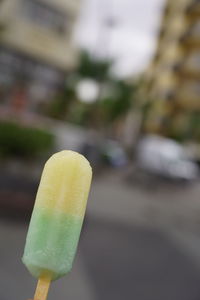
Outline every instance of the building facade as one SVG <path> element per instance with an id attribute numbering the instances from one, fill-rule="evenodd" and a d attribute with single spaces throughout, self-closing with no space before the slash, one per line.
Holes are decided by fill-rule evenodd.
<path id="1" fill-rule="evenodd" d="M 145 75 L 146 83 L 146 95 L 151 104 L 147 119 L 145 123 L 145 130 L 149 132 L 154 132 L 163 134 L 180 139 L 200 138 L 200 0 L 168 0 L 164 9 L 161 27 L 158 39 L 157 50 L 153 60 Z"/>
<path id="2" fill-rule="evenodd" d="M 0 3 L 0 86 L 5 88 L 19 86 L 22 81 L 26 86 L 30 97 L 37 98 L 45 98 L 57 89 L 62 86 L 67 74 L 73 69 L 76 63 L 77 56 L 77 52 L 73 47 L 71 41 L 71 34 L 75 20 L 79 11 L 79 0 L 2 0 Z"/>

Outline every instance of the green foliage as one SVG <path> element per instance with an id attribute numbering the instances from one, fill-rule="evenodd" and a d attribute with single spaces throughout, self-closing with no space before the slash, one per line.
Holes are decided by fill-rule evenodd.
<path id="1" fill-rule="evenodd" d="M 96 102 L 90 104 L 78 102 L 74 103 L 73 109 L 70 111 L 70 115 L 68 119 L 69 121 L 80 125 L 98 128 L 103 126 L 108 125 L 116 121 L 122 117 L 128 112 L 131 107 L 132 103 L 132 88 L 123 81 L 115 80 L 110 80 L 106 82 L 106 86 L 107 92 L 104 92 L 104 87 L 101 92 L 99 98 Z"/>
<path id="2" fill-rule="evenodd" d="M 65 98 L 61 96 L 58 96 L 54 99 L 53 99 L 48 108 L 48 110 L 47 112 L 49 117 L 57 119 L 61 119 L 61 120 L 65 118 L 66 114 L 66 109 L 67 111 L 66 105 L 67 107 L 67 102 Z"/>
<path id="3" fill-rule="evenodd" d="M 0 122 L 0 152 L 1 156 L 15 156 L 19 157 L 32 158 L 37 156 L 49 150 L 53 147 L 54 143 L 54 136 L 50 133 L 43 130 L 37 128 L 25 127 L 16 123 L 6 121 L 8 122 Z"/>
<path id="4" fill-rule="evenodd" d="M 80 126 L 87 126 L 89 122 L 90 124 L 91 110 L 91 105 L 86 104 L 82 103 L 75 103 L 72 110 L 71 109 L 70 114 L 68 120 L 68 121 Z"/>
<path id="5" fill-rule="evenodd" d="M 111 62 L 106 60 L 98 60 L 89 55 L 88 53 L 83 51 L 80 56 L 80 61 L 79 66 L 77 72 L 80 76 L 81 77 L 85 78 L 87 77 L 95 79 L 98 81 L 105 80 L 106 77 L 108 77 L 109 70 L 111 65 Z"/>
<path id="6" fill-rule="evenodd" d="M 48 107 L 46 113 L 49 117 L 61 120 L 65 120 L 66 119 L 69 112 L 71 106 L 75 98 L 75 92 L 70 86 L 66 86 L 64 90 L 58 94 L 57 94 Z"/>
<path id="7" fill-rule="evenodd" d="M 132 88 L 124 82 L 122 81 L 117 81 L 117 80 L 112 82 L 113 87 L 115 88 L 116 92 L 105 98 L 101 100 L 100 104 L 104 112 L 104 116 L 105 120 L 104 121 L 108 123 L 116 120 L 128 112 L 128 111 L 131 107 L 132 97 Z"/>
<path id="8" fill-rule="evenodd" d="M 66 86 L 62 93 L 61 93 L 49 104 L 47 111 L 48 116 L 58 119 L 66 120 L 79 125 L 97 128 L 104 127 L 108 125 L 112 125 L 113 122 L 117 121 L 129 111 L 133 103 L 137 102 L 138 88 L 135 83 L 130 85 L 124 81 L 118 79 L 111 75 L 110 70 L 112 63 L 112 61 L 97 59 L 86 52 L 82 52 L 80 56 L 79 65 L 75 73 L 69 77 L 66 82 Z M 80 103 L 77 98 L 76 87 L 79 82 L 85 78 L 93 80 L 99 85 L 99 90 L 98 99 L 93 103 Z"/>

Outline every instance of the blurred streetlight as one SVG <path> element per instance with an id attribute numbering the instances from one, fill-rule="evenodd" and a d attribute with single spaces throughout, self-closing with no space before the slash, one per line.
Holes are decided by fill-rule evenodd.
<path id="1" fill-rule="evenodd" d="M 97 81 L 89 78 L 87 79 L 81 80 L 77 85 L 76 89 L 76 93 L 78 98 L 81 102 L 88 103 L 94 103 L 98 98 L 100 87 Z"/>

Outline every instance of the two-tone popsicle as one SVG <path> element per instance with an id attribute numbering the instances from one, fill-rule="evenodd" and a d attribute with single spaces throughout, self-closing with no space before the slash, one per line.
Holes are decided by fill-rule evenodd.
<path id="1" fill-rule="evenodd" d="M 92 171 L 89 162 L 81 155 L 75 152 L 66 150 L 55 154 L 47 161 L 44 168 L 39 186 L 28 232 L 26 242 L 24 253 L 22 260 L 32 275 L 39 279 L 34 299 L 41 300 L 46 299 L 49 285 L 51 281 L 63 276 L 68 273 L 71 269 L 75 254 L 85 213 L 87 201 L 92 175 Z"/>

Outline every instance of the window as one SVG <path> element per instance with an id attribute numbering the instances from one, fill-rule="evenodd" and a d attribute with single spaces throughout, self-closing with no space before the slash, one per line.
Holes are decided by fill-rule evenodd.
<path id="1" fill-rule="evenodd" d="M 34 22 L 44 26 L 45 27 L 53 30 L 60 33 L 64 33 L 66 29 L 66 15 L 62 12 L 51 6 L 39 0 L 24 0 L 23 3 L 23 8 L 22 10 L 24 15 L 30 19 Z"/>

